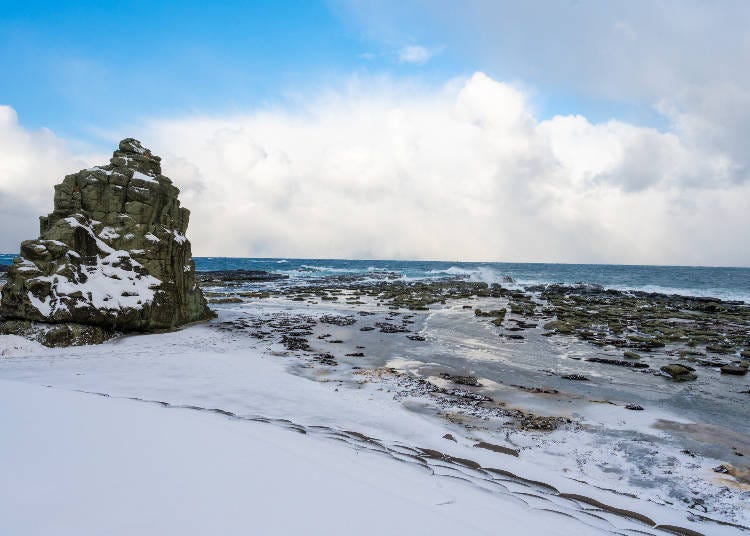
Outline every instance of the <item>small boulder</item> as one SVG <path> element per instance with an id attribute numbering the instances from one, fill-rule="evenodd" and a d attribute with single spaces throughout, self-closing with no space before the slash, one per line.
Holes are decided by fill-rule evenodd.
<path id="1" fill-rule="evenodd" d="M 689 381 L 697 379 L 697 375 L 694 373 L 695 369 L 691 367 L 679 364 L 670 364 L 661 367 L 660 370 L 669 376 L 674 381 Z"/>
<path id="2" fill-rule="evenodd" d="M 748 368 L 737 365 L 725 365 L 721 367 L 721 372 L 722 374 L 742 376 L 746 375 L 748 371 Z"/>

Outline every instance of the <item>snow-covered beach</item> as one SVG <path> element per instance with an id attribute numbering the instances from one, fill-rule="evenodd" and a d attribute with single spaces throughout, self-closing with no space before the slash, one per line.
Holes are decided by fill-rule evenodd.
<path id="1" fill-rule="evenodd" d="M 282 296 L 217 305 L 218 319 L 170 333 L 127 336 L 99 345 L 53 350 L 16 336 L 0 336 L 2 394 L 5 411 L 2 425 L 12 440 L 1 449 L 6 479 L 1 514 L 12 534 L 75 533 L 179 533 L 190 534 L 255 532 L 267 534 L 310 533 L 381 533 L 452 534 L 456 532 L 530 534 L 665 534 L 670 530 L 685 534 L 735 534 L 748 522 L 747 491 L 732 477 L 711 471 L 721 460 L 681 450 L 673 441 L 654 441 L 668 433 L 653 427 L 658 421 L 690 423 L 665 410 L 629 411 L 606 404 L 565 400 L 565 392 L 555 397 L 483 381 L 481 387 L 438 399 L 430 390 L 442 379 L 425 375 L 431 361 L 418 356 L 446 350 L 439 342 L 457 331 L 443 318 L 446 312 L 460 313 L 469 300 L 458 300 L 403 316 L 370 300 L 360 305 L 310 300 L 301 303 Z M 505 426 L 507 410 L 525 410 L 524 418 L 568 418 L 571 423 L 550 431 Z M 361 331 L 361 326 L 398 321 L 427 340 L 411 341 L 401 334 Z M 473 405 L 472 392 L 503 393 L 510 404 L 494 413 Z M 282 340 L 305 323 L 312 351 L 289 350 Z M 694 495 L 704 510 L 679 500 L 676 489 Z M 452 350 L 458 354 L 472 346 L 470 338 Z"/>

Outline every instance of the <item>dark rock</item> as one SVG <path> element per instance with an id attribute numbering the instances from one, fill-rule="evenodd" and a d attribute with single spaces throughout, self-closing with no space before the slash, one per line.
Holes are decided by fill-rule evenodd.
<path id="1" fill-rule="evenodd" d="M 562 376 L 563 379 L 578 381 L 590 381 L 588 380 L 590 379 L 583 375 L 577 374 L 572 374 L 568 375 Z"/>
<path id="2" fill-rule="evenodd" d="M 323 365 L 330 366 L 335 366 L 338 364 L 333 355 L 329 353 L 321 353 L 314 356 L 315 360 Z"/>
<path id="3" fill-rule="evenodd" d="M 379 328 L 382 333 L 391 333 L 408 332 L 409 330 L 402 326 L 396 324 L 384 322 L 378 322 L 374 325 Z"/>
<path id="4" fill-rule="evenodd" d="M 442 373 L 440 376 L 445 379 L 451 380 L 453 382 L 460 385 L 465 385 L 470 386 L 479 387 L 480 385 L 477 378 L 473 376 L 467 376 L 453 375 L 446 373 Z"/>
<path id="5" fill-rule="evenodd" d="M 637 411 L 642 411 L 645 409 L 641 406 L 636 404 L 627 404 L 625 407 L 625 409 Z"/>
<path id="6" fill-rule="evenodd" d="M 327 314 L 320 317 L 320 322 L 340 326 L 348 326 L 353 325 L 356 321 L 355 317 L 340 315 L 329 315 Z"/>
<path id="7" fill-rule="evenodd" d="M 503 446 L 489 443 L 482 441 L 473 445 L 474 448 L 480 448 L 517 457 L 519 457 L 519 452 L 518 450 Z"/>
<path id="8" fill-rule="evenodd" d="M 55 187 L 54 210 L 47 216 L 40 218 L 40 238 L 21 243 L 21 251 L 8 272 L 8 283 L 3 287 L 0 312 L 4 318 L 51 323 L 66 323 L 98 326 L 107 330 L 148 331 L 172 328 L 187 323 L 210 318 L 212 314 L 196 282 L 190 244 L 185 235 L 190 214 L 178 201 L 179 190 L 161 173 L 160 158 L 153 155 L 136 140 L 129 138 L 122 141 L 107 166 L 98 166 L 69 175 Z"/>
<path id="9" fill-rule="evenodd" d="M 697 379 L 697 377 L 694 373 L 695 369 L 694 368 L 679 364 L 670 364 L 661 367 L 660 370 L 670 376 L 671 379 L 675 381 L 691 381 Z"/>
<path id="10" fill-rule="evenodd" d="M 258 270 L 252 270 L 238 269 L 236 270 L 227 270 L 205 271 L 197 272 L 196 275 L 197 280 L 202 283 L 221 282 L 246 282 L 251 281 L 255 282 L 270 281 L 285 279 L 289 277 L 288 275 Z"/>
<path id="11" fill-rule="evenodd" d="M 721 372 L 722 374 L 743 376 L 747 374 L 748 368 L 736 365 L 726 365 L 721 367 Z"/>
<path id="12" fill-rule="evenodd" d="M 406 337 L 410 340 L 415 341 L 424 341 L 427 339 L 426 338 L 420 335 L 409 335 Z"/>
<path id="13" fill-rule="evenodd" d="M 590 362 L 606 364 L 624 367 L 631 368 L 647 368 L 650 366 L 648 364 L 644 363 L 604 358 L 597 358 L 595 357 L 586 359 L 586 361 Z"/>
<path id="14" fill-rule="evenodd" d="M 284 335 L 281 342 L 287 350 L 294 351 L 310 351 L 311 349 L 308 342 L 305 338 Z"/>

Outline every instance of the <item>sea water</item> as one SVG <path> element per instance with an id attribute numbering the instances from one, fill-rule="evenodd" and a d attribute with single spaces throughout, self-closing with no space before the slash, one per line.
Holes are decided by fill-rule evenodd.
<path id="1" fill-rule="evenodd" d="M 715 297 L 728 300 L 740 300 L 750 303 L 750 268 L 624 265 L 475 262 L 321 259 L 196 257 L 196 268 L 200 271 L 238 269 L 261 270 L 288 275 L 292 283 L 310 278 L 341 275 L 371 275 L 375 278 L 385 272 L 404 280 L 434 279 L 450 277 L 462 277 L 469 280 L 490 283 L 509 283 L 509 278 L 519 286 L 556 283 L 571 284 L 581 283 L 602 285 L 607 288 L 699 296 Z M 0 254 L 0 264 L 11 264 L 14 254 Z"/>

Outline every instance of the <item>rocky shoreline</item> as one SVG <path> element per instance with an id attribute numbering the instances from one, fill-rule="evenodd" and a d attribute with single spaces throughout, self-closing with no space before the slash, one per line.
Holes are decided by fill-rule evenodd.
<path id="1" fill-rule="evenodd" d="M 722 371 L 725 366 L 746 370 L 750 314 L 745 303 L 653 293 L 613 291 L 586 285 L 521 287 L 451 279 L 404 281 L 388 275 L 310 277 L 303 285 L 276 273 L 257 270 L 221 270 L 196 273 L 196 281 L 219 318 L 206 326 L 232 344 L 260 349 L 268 358 L 285 360 L 290 373 L 344 390 L 368 387 L 387 394 L 393 402 L 447 427 L 446 443 L 463 436 L 507 456 L 535 459 L 549 451 L 552 460 L 565 459 L 565 470 L 598 487 L 643 494 L 644 500 L 684 510 L 688 518 L 717 518 L 739 526 L 747 523 L 736 506 L 750 496 L 747 461 L 750 456 L 750 441 L 741 423 L 731 440 L 706 443 L 699 426 L 717 425 L 709 416 L 724 413 L 727 426 L 742 422 L 748 392 L 747 377 Z M 722 479 L 719 485 L 699 471 L 715 469 Z M 688 416 L 697 428 L 675 425 Z M 702 401 L 687 407 L 680 400 Z M 652 430 L 668 430 L 665 438 Z"/>

